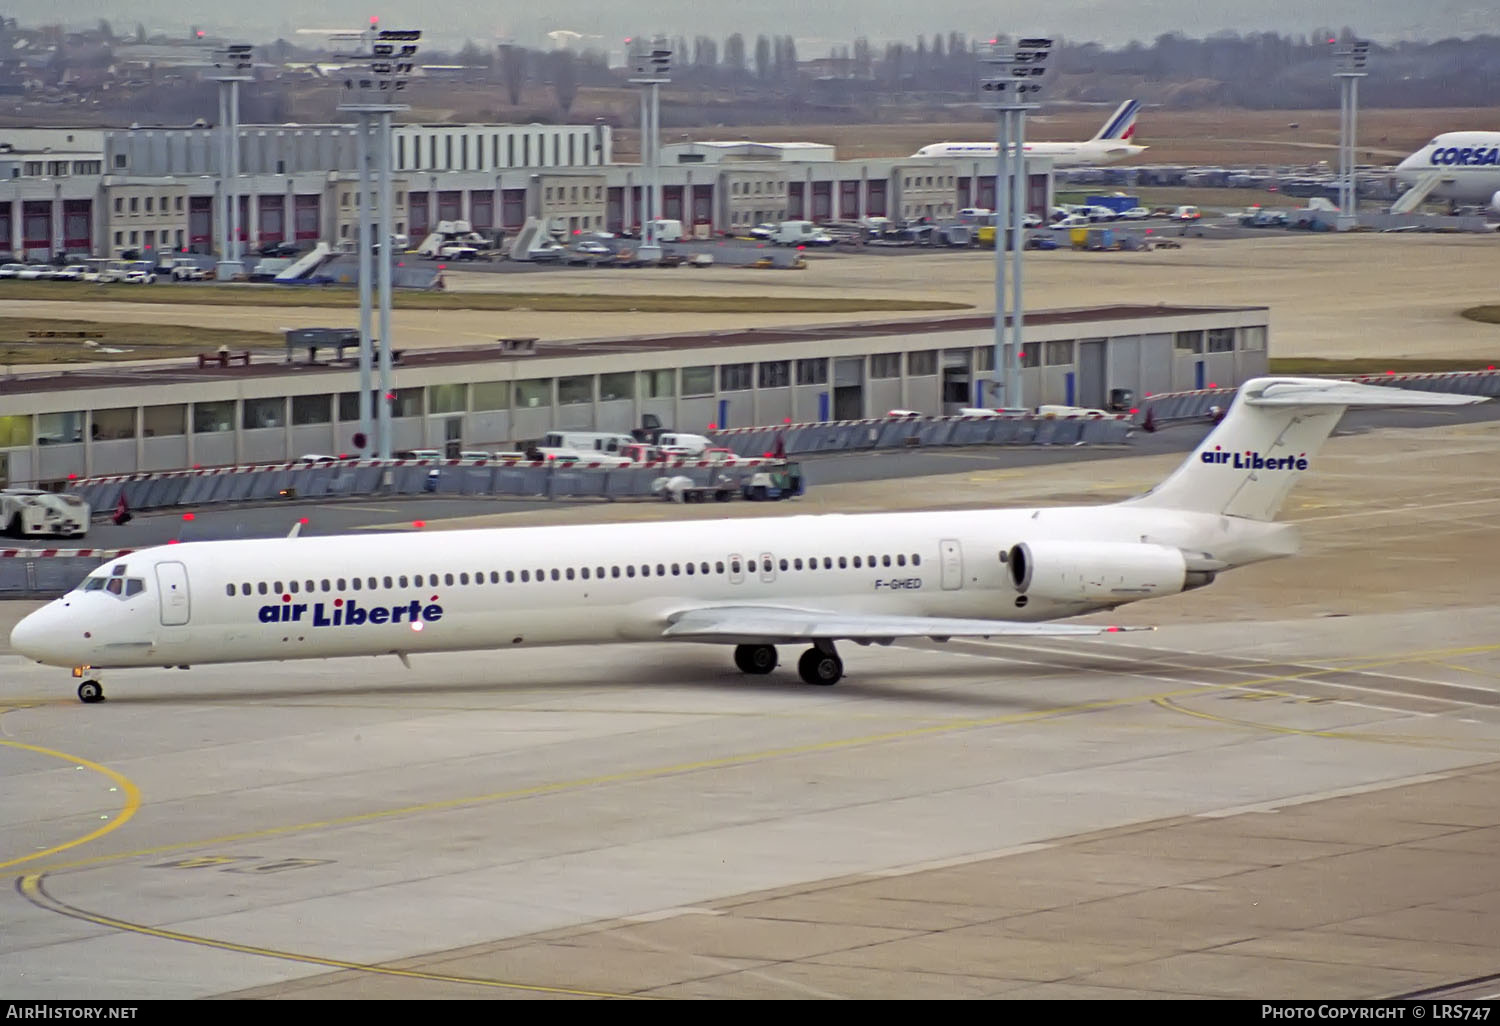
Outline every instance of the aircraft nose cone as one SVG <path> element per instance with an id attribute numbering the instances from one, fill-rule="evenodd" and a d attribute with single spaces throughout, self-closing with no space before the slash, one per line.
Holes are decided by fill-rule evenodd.
<path id="1" fill-rule="evenodd" d="M 48 606 L 29 614 L 14 626 L 10 635 L 10 645 L 13 650 L 30 659 L 43 662 L 56 663 L 60 639 L 57 635 L 52 608 Z"/>

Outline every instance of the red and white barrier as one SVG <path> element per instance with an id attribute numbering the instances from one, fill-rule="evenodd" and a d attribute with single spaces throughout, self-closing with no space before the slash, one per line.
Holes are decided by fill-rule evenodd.
<path id="1" fill-rule="evenodd" d="M 1110 414 L 1099 412 L 1026 414 L 1004 414 L 997 412 L 991 415 L 930 416 L 919 414 L 850 420 L 791 423 L 715 430 L 710 432 L 716 438 L 776 431 L 789 431 L 813 428 L 839 428 L 914 422 L 949 423 L 993 421 L 998 420 L 1024 421 L 1043 420 L 1131 420 L 1131 415 L 1127 413 Z"/>
<path id="2" fill-rule="evenodd" d="M 134 551 L 130 549 L 33 549 L 9 548 L 0 550 L 0 558 L 92 558 L 102 560 L 110 560 Z"/>
<path id="3" fill-rule="evenodd" d="M 301 461 L 287 463 L 223 466 L 164 471 L 146 471 L 72 479 L 67 483 L 72 487 L 150 480 L 196 477 L 205 477 L 273 471 L 324 469 L 335 467 L 374 467 L 389 468 L 426 466 L 445 467 L 474 466 L 516 468 L 543 468 L 554 466 L 570 469 L 707 468 L 727 466 L 751 466 L 778 461 L 761 458 L 752 459 L 740 458 L 721 461 L 697 460 L 666 460 L 643 463 L 616 464 L 611 462 L 542 460 L 484 460 L 470 459 L 362 461 L 351 460 L 334 463 L 309 463 Z"/>

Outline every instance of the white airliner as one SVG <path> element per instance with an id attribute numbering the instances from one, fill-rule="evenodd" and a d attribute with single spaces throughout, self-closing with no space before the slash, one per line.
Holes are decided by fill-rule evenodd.
<path id="1" fill-rule="evenodd" d="M 183 543 L 133 552 L 99 567 L 76 589 L 23 619 L 10 635 L 13 649 L 42 663 L 74 668 L 84 702 L 101 700 L 100 668 L 383 655 L 555 645 L 680 641 L 735 645 L 735 664 L 747 674 L 766 674 L 778 665 L 777 645 L 808 644 L 797 669 L 808 684 L 834 684 L 844 675 L 835 641 L 886 644 L 904 637 L 1091 636 L 1121 628 L 1044 622 L 1201 587 L 1223 571 L 1295 552 L 1295 528 L 1270 521 L 1347 406 L 1447 406 L 1482 399 L 1307 378 L 1259 378 L 1243 385 L 1224 419 L 1174 473 L 1146 495 L 1108 506 L 794 517 Z"/>
<path id="2" fill-rule="evenodd" d="M 1423 190 L 1419 196 L 1400 205 L 1405 209 L 1412 209 L 1424 198 L 1445 199 L 1457 204 L 1483 204 L 1500 214 L 1500 132 L 1483 132 L 1469 131 L 1445 133 L 1436 137 L 1423 147 L 1406 158 L 1395 168 L 1396 177 L 1416 190 Z"/>
<path id="3" fill-rule="evenodd" d="M 1098 166 L 1135 156 L 1145 151 L 1146 146 L 1130 143 L 1141 104 L 1132 98 L 1121 104 L 1092 139 L 1084 142 L 1029 142 L 1022 144 L 1025 153 L 1052 158 L 1057 169 Z M 999 146 L 995 141 L 985 142 L 944 142 L 924 146 L 911 156 L 919 158 L 995 157 Z"/>

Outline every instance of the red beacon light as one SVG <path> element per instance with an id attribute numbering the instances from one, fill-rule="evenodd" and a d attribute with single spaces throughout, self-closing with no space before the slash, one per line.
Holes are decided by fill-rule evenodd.
<path id="1" fill-rule="evenodd" d="M 194 521 L 196 517 L 195 513 L 188 512 L 183 514 L 182 515 L 182 520 L 186 522 Z"/>
<path id="2" fill-rule="evenodd" d="M 413 520 L 413 527 L 416 529 L 420 529 L 425 528 L 426 525 L 424 520 Z"/>

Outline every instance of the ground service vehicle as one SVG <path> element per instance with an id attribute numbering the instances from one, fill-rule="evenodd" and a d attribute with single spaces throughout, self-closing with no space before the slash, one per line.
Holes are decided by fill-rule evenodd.
<path id="1" fill-rule="evenodd" d="M 16 537 L 48 536 L 81 537 L 86 533 L 90 518 L 90 509 L 87 503 L 76 496 L 25 488 L 0 489 L 0 522 L 7 534 Z"/>
<path id="2" fill-rule="evenodd" d="M 745 479 L 741 486 L 741 494 L 745 499 L 753 501 L 774 501 L 802 495 L 805 491 L 800 466 L 797 462 L 787 462 L 782 466 L 754 472 Z"/>
<path id="3" fill-rule="evenodd" d="M 824 245 L 832 242 L 832 238 L 820 229 L 814 222 L 806 220 L 782 221 L 771 238 L 774 243 L 782 246 L 815 245 Z"/>

